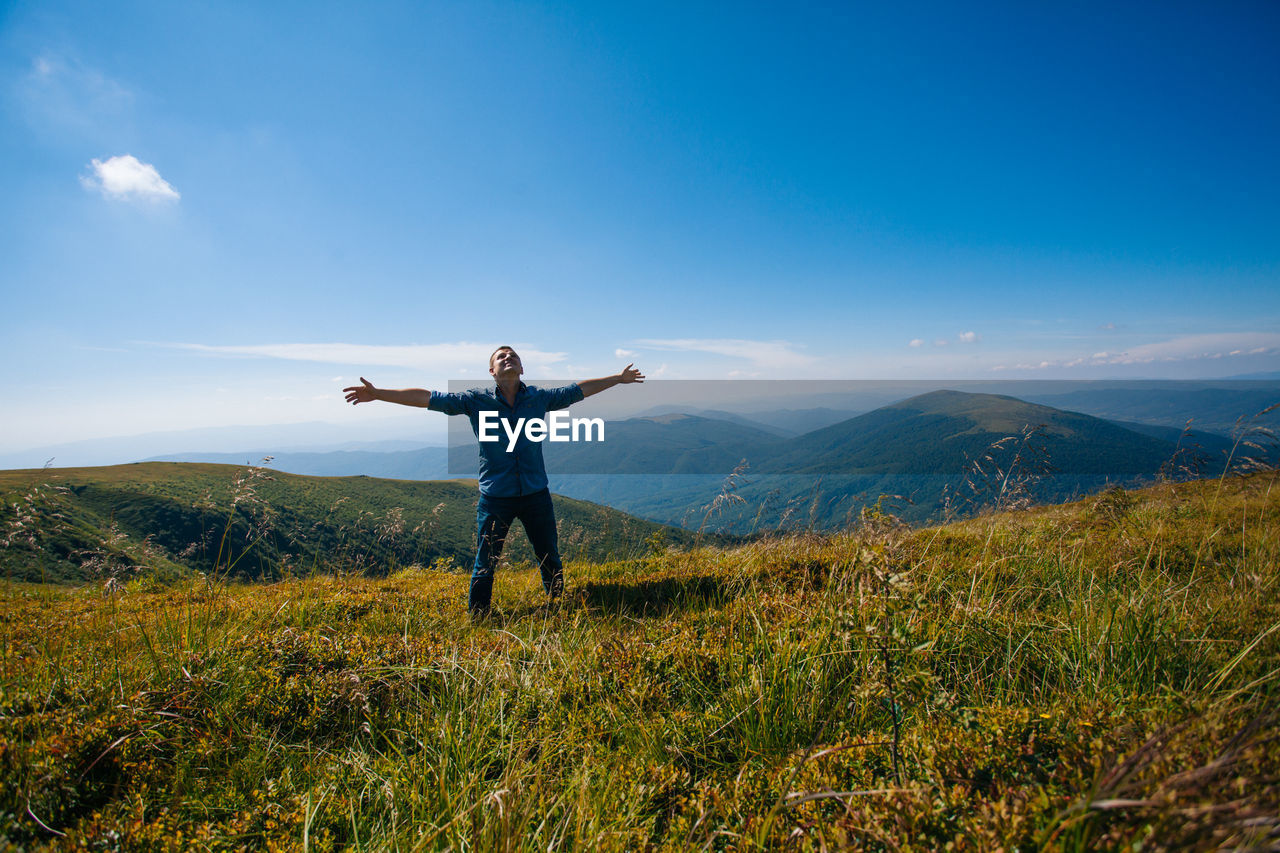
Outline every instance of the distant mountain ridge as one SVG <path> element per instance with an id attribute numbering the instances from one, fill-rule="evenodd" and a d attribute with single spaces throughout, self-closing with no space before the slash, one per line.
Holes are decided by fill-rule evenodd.
<path id="1" fill-rule="evenodd" d="M 1026 402 L 1012 397 L 941 390 L 922 395 L 793 439 L 786 453 L 765 463 L 762 473 L 915 474 L 962 473 L 996 441 L 1033 429 L 1044 454 L 1059 471 L 1124 475 L 1154 473 L 1177 449 L 1165 440 L 1137 433 L 1098 418 Z"/>
<path id="2" fill-rule="evenodd" d="M 733 470 L 744 458 L 773 453 L 791 439 L 780 437 L 774 432 L 737 422 L 684 414 L 668 414 L 608 423 L 605 442 L 548 444 L 543 447 L 548 470 L 561 474 L 723 474 Z"/>
<path id="3" fill-rule="evenodd" d="M 1057 408 L 1081 412 L 1105 419 L 1181 428 L 1189 424 L 1198 431 L 1216 432 L 1226 436 L 1272 405 L 1280 402 L 1280 384 L 1266 381 L 1239 381 L 1233 387 L 1173 388 L 1161 386 L 1137 389 L 1104 387 L 1080 389 L 1064 393 L 1031 393 L 1023 398 Z M 1262 418 L 1262 423 L 1274 426 L 1280 422 L 1280 411 Z"/>
<path id="4" fill-rule="evenodd" d="M 287 451 L 274 454 L 263 451 L 247 453 L 187 453 L 149 458 L 143 462 L 185 462 L 232 465 L 258 465 L 270 458 L 269 467 L 296 474 L 314 476 L 342 476 L 363 475 L 390 479 L 431 480 L 450 479 L 447 447 L 428 447 L 402 448 L 403 442 L 384 442 L 397 446 L 397 450 L 338 450 L 318 452 Z"/>
<path id="5" fill-rule="evenodd" d="M 444 427 L 407 414 L 377 419 L 360 429 L 360 440 L 354 440 L 351 426 L 324 422 L 310 422 L 253 426 L 210 427 L 65 442 L 0 454 L 0 469 L 24 469 L 42 466 L 51 461 L 56 468 L 124 464 L 164 456 L 221 453 L 244 456 L 246 449 L 265 448 L 264 452 L 247 454 L 255 460 L 264 455 L 285 452 L 324 452 L 344 450 L 381 450 L 387 442 L 403 450 L 410 441 L 412 446 L 445 445 Z"/>

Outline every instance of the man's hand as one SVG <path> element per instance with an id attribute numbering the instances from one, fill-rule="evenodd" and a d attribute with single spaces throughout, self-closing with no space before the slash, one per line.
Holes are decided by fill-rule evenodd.
<path id="1" fill-rule="evenodd" d="M 634 368 L 633 363 L 627 365 L 622 371 L 619 377 L 620 384 L 643 383 L 645 376 L 641 373 L 639 369 Z"/>
<path id="2" fill-rule="evenodd" d="M 354 405 L 361 403 L 371 402 L 377 399 L 375 387 L 367 380 L 360 376 L 361 386 L 352 386 L 343 389 L 346 401 Z"/>
<path id="3" fill-rule="evenodd" d="M 343 389 L 346 401 L 355 404 L 371 402 L 377 400 L 408 406 L 423 408 L 429 407 L 432 395 L 431 391 L 423 389 L 414 389 L 392 390 L 376 388 L 367 380 L 361 377 L 362 386 L 353 386 Z"/>

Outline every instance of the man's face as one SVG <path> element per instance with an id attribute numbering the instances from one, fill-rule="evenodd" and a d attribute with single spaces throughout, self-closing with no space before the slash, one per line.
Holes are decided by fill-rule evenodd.
<path id="1" fill-rule="evenodd" d="M 506 376 L 519 376 L 524 372 L 519 356 L 511 349 L 502 349 L 493 355 L 489 372 L 496 378 L 502 378 Z"/>

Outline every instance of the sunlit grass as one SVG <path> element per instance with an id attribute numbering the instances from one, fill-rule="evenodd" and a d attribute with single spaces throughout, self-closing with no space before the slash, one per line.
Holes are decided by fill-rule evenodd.
<path id="1" fill-rule="evenodd" d="M 318 575 L 256 586 L 198 578 L 175 585 L 0 586 L 0 832 L 11 844 L 108 849 L 761 849 L 860 846 L 872 849 L 1073 849 L 1250 847 L 1276 841 L 1280 750 L 1275 741 L 1280 612 L 1275 474 L 1170 486 L 912 531 L 872 512 L 852 534 L 775 538 L 732 549 L 660 550 L 622 562 L 569 562 L 565 600 L 547 606 L 536 570 L 503 571 L 497 581 L 494 616 L 477 625 L 466 618 L 464 574 L 416 568 L 374 578 Z"/>

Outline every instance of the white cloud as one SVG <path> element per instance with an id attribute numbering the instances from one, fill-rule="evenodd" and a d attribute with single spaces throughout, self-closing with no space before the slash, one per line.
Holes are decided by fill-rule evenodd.
<path id="1" fill-rule="evenodd" d="M 925 343 L 923 339 L 916 338 L 911 340 L 908 345 L 913 348 L 917 348 L 922 347 Z"/>
<path id="2" fill-rule="evenodd" d="M 958 340 L 962 343 L 974 343 L 981 337 L 976 333 L 972 331 L 966 331 L 958 334 Z"/>
<path id="3" fill-rule="evenodd" d="M 128 126 L 133 112 L 134 95 L 128 88 L 101 73 L 72 59 L 46 53 L 34 59 L 29 70 L 16 85 L 17 105 L 30 127 L 60 137 L 70 136 L 95 142 L 118 135 L 122 126 Z"/>
<path id="4" fill-rule="evenodd" d="M 1098 354 L 1108 364 L 1141 364 L 1162 361 L 1175 361 L 1220 358 L 1236 351 L 1248 351 L 1252 354 L 1260 354 L 1280 349 L 1280 334 L 1260 332 L 1224 333 L 1188 335 L 1164 341 L 1136 346 L 1122 352 Z"/>
<path id="5" fill-rule="evenodd" d="M 1228 358 L 1244 358 L 1266 354 L 1280 354 L 1280 334 L 1264 332 L 1237 332 L 1188 335 L 1136 346 L 1123 350 L 1098 351 L 1088 356 L 1061 355 L 1054 359 L 1018 362 L 1012 369 L 1035 370 L 1083 367 L 1095 372 L 1099 370 L 1108 371 L 1115 368 L 1136 368 L 1143 371 L 1192 370 L 1191 363 L 1198 362 L 1206 364 Z M 992 370 L 1011 369 L 1005 365 L 999 365 Z"/>
<path id="6" fill-rule="evenodd" d="M 615 350 L 615 357 L 621 359 L 628 359 L 633 357 L 637 354 L 635 351 L 619 348 Z"/>
<path id="7" fill-rule="evenodd" d="M 796 351 L 792 343 L 785 341 L 758 341 L 739 339 L 642 339 L 635 342 L 636 346 L 663 351 L 683 351 L 708 353 L 743 360 L 754 366 L 774 370 L 788 370 L 808 367 L 817 359 Z"/>
<path id="8" fill-rule="evenodd" d="M 250 345 L 210 345 L 195 343 L 170 343 L 158 345 L 216 356 L 248 357 L 348 365 L 359 367 L 380 366 L 408 368 L 428 372 L 434 376 L 453 376 L 470 377 L 487 375 L 487 360 L 497 344 L 460 342 L 428 345 L 371 345 L 344 343 L 293 343 Z M 564 369 L 567 353 L 542 351 L 535 348 L 516 345 L 527 375 L 549 377 Z"/>
<path id="9" fill-rule="evenodd" d="M 163 179 L 153 165 L 141 162 L 131 154 L 113 156 L 104 161 L 93 159 L 90 165 L 93 171 L 92 176 L 82 176 L 81 182 L 87 189 L 100 191 L 107 198 L 144 200 L 149 201 L 177 201 L 181 196 L 168 182 Z"/>
<path id="10" fill-rule="evenodd" d="M 934 344 L 935 347 L 943 347 L 947 346 L 950 342 L 946 339 L 941 338 L 935 339 Z"/>

